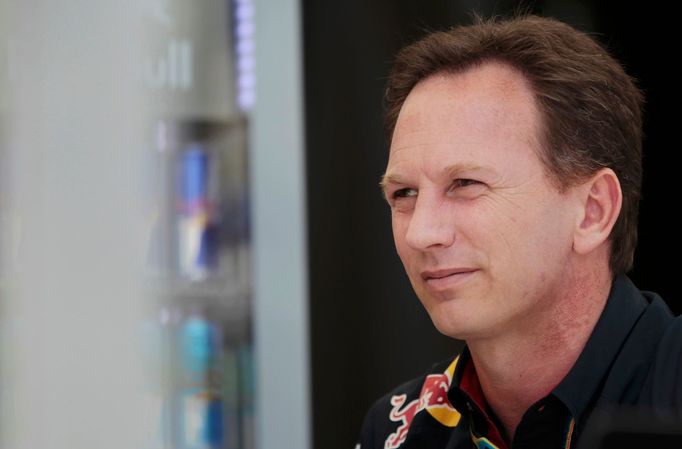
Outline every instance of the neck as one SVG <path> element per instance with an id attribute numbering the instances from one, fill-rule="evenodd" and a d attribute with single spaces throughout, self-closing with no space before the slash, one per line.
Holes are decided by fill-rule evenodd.
<path id="1" fill-rule="evenodd" d="M 567 374 L 582 351 L 604 307 L 611 288 L 612 279 L 609 273 L 596 274 L 592 272 L 579 277 L 572 277 L 572 289 L 565 289 L 563 296 L 547 303 L 551 305 L 515 329 L 495 337 L 478 340 L 467 341 L 483 392 L 489 405 L 503 425 L 508 440 L 512 439 L 523 414 L 536 402 L 549 394 Z"/>

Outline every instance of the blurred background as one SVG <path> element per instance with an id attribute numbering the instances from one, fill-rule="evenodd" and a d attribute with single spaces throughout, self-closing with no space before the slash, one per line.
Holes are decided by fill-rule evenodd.
<path id="1" fill-rule="evenodd" d="M 682 309 L 674 288 L 677 222 L 673 219 L 676 85 L 672 64 L 678 42 L 672 16 L 652 6 L 582 1 L 413 1 L 211 0 L 193 4 L 179 0 L 35 1 L 0 0 L 0 448 L 189 448 L 335 449 L 354 447 L 364 413 L 377 398 L 456 352 L 461 345 L 438 334 L 413 292 L 393 248 L 389 211 L 377 186 L 388 156 L 382 126 L 382 94 L 395 51 L 428 32 L 470 22 L 474 11 L 486 16 L 524 11 L 558 18 L 590 33 L 610 49 L 646 92 L 644 184 L 641 207 L 640 242 L 631 278 L 642 289 L 659 292 L 677 315 Z"/>

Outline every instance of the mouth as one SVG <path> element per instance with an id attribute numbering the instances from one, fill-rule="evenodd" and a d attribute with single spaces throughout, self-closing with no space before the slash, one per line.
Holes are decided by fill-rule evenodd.
<path id="1" fill-rule="evenodd" d="M 435 291 L 440 291 L 453 288 L 465 281 L 479 269 L 472 268 L 452 268 L 450 269 L 426 270 L 421 273 L 421 276 L 428 288 Z"/>

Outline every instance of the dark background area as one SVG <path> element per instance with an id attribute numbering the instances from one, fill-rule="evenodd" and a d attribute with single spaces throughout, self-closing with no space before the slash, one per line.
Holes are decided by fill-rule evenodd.
<path id="1" fill-rule="evenodd" d="M 364 414 L 372 402 L 399 384 L 425 371 L 434 362 L 451 357 L 460 344 L 437 333 L 411 288 L 393 247 L 389 211 L 377 187 L 387 160 L 387 147 L 382 128 L 382 96 L 386 77 L 395 51 L 431 30 L 439 30 L 470 21 L 473 9 L 484 15 L 506 15 L 518 8 L 518 2 L 370 0 L 349 0 L 341 1 L 303 0 L 308 212 L 310 276 L 310 299 L 314 448 L 319 449 L 353 448 Z M 537 14 L 556 17 L 594 35 L 611 50 L 646 92 L 644 181 L 640 220 L 640 241 L 631 278 L 641 289 L 659 292 L 678 315 L 682 309 L 675 287 L 677 266 L 676 257 L 680 253 L 674 209 L 677 204 L 676 130 L 677 72 L 671 69 L 678 52 L 673 15 L 654 7 L 627 6 L 623 3 L 572 1 L 539 1 L 525 4 L 523 9 Z"/>

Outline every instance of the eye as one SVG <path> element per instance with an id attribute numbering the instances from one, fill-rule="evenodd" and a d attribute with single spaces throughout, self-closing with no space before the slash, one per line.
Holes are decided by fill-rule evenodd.
<path id="1" fill-rule="evenodd" d="M 486 185 L 482 182 L 477 180 L 466 178 L 456 178 L 451 184 L 447 192 L 448 196 L 454 196 L 460 198 L 474 198 L 484 191 L 481 189 Z"/>
<path id="2" fill-rule="evenodd" d="M 472 185 L 480 184 L 480 182 L 476 180 L 470 179 L 455 179 L 453 182 L 453 188 L 462 187 L 466 187 Z"/>
<path id="3" fill-rule="evenodd" d="M 394 199 L 413 197 L 417 196 L 417 190 L 412 188 L 404 188 L 396 190 L 392 193 L 391 197 Z"/>

